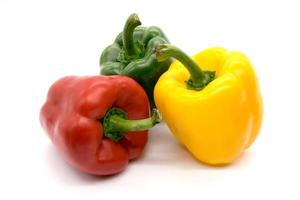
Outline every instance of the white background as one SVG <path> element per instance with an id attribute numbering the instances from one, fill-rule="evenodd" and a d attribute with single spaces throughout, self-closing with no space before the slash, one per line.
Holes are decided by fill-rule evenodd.
<path id="1" fill-rule="evenodd" d="M 295 1 L 216 1 L 212 0 L 198 1 L 185 0 L 180 3 L 172 1 L 112 1 L 18 1 L 0 0 L 0 7 L 0 127 L 0 199 L 128 199 L 178 198 L 209 199 L 255 199 L 260 198 L 299 199 L 300 159 L 300 108 L 299 104 L 300 70 L 300 33 L 299 29 L 300 7 Z M 99 71 L 98 62 L 101 51 L 114 40 L 115 36 L 120 32 L 127 17 L 132 12 L 138 13 L 144 26 L 156 25 L 161 27 L 168 36 L 171 42 L 191 54 L 212 46 L 220 46 L 244 52 L 252 60 L 260 82 L 264 100 L 264 120 L 262 129 L 258 138 L 252 147 L 238 160 L 233 164 L 225 167 L 208 167 L 198 162 L 184 149 L 180 146 L 164 125 L 160 125 L 150 130 L 150 139 L 144 154 L 139 160 L 132 162 L 126 170 L 119 175 L 105 178 L 89 176 L 73 169 L 64 162 L 41 128 L 39 122 L 39 110 L 45 99 L 48 88 L 58 78 L 68 75 L 96 75 Z"/>

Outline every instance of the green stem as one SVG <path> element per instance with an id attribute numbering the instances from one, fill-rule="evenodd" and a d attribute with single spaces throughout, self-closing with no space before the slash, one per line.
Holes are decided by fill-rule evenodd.
<path id="1" fill-rule="evenodd" d="M 209 71 L 203 71 L 197 63 L 181 50 L 178 48 L 169 44 L 161 44 L 155 47 L 156 55 L 157 60 L 161 62 L 162 61 L 166 60 L 171 57 L 173 57 L 181 62 L 188 71 L 189 71 L 190 75 L 190 79 L 188 80 L 187 81 L 187 85 L 189 89 L 200 90 L 204 88 L 207 84 L 213 80 L 215 76 L 215 72 Z"/>
<path id="2" fill-rule="evenodd" d="M 126 22 L 123 30 L 122 37 L 124 48 L 124 50 L 127 56 L 130 57 L 137 55 L 139 52 L 138 53 L 138 48 L 135 43 L 133 35 L 134 31 L 134 30 L 137 26 L 141 25 L 141 23 L 139 19 L 137 14 L 134 13 L 129 16 Z"/>
<path id="3" fill-rule="evenodd" d="M 121 139 L 130 131 L 140 131 L 147 130 L 153 127 L 153 126 L 161 121 L 161 118 L 159 112 L 155 109 L 153 110 L 152 115 L 151 117 L 145 119 L 135 120 L 128 120 L 127 117 L 127 113 L 122 110 L 118 108 L 111 108 L 107 113 L 103 121 L 104 131 L 105 136 L 113 140 L 113 141 L 117 141 Z"/>

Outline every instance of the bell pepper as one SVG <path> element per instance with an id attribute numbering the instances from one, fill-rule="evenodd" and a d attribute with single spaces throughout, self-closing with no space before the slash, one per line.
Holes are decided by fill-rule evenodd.
<path id="1" fill-rule="evenodd" d="M 261 94 L 255 73 L 250 62 L 246 56 L 241 53 L 229 51 L 223 48 L 211 48 L 203 51 L 195 55 L 192 59 L 179 49 L 173 46 L 167 44 L 157 46 L 156 51 L 156 57 L 160 61 L 173 57 L 178 60 L 172 63 L 168 71 L 161 76 L 156 85 L 154 92 L 155 102 L 163 117 L 171 131 L 175 136 L 192 154 L 197 159 L 205 163 L 213 165 L 219 165 L 231 163 L 239 157 L 255 140 L 261 128 L 263 107 Z"/>
<path id="2" fill-rule="evenodd" d="M 154 26 L 148 27 L 140 27 L 141 23 L 137 15 L 132 13 L 127 20 L 123 30 L 117 37 L 114 42 L 114 43 L 105 48 L 100 57 L 101 75 L 123 75 L 128 76 L 134 79 L 145 89 L 150 101 L 151 107 L 154 107 L 153 92 L 155 84 L 162 73 L 166 71 L 171 63 L 170 58 L 162 62 L 158 62 L 154 54 L 154 47 L 159 44 L 168 43 L 168 40 L 160 28 Z"/>
<path id="3" fill-rule="evenodd" d="M 47 100 L 41 109 L 40 116 L 41 125 L 64 158 L 70 165 L 82 171 L 96 175 L 108 175 L 115 174 L 124 170 L 130 160 L 138 158 L 141 154 L 147 141 L 147 130 L 159 121 L 159 117 L 155 111 L 153 116 L 149 118 L 149 104 L 147 96 L 142 87 L 131 78 L 123 76 L 89 76 L 83 77 L 69 76 L 56 81 L 49 90 Z"/>

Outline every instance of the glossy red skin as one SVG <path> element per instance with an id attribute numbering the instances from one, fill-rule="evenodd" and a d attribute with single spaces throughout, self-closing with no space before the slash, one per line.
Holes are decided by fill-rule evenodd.
<path id="1" fill-rule="evenodd" d="M 109 175 L 118 173 L 125 169 L 129 160 L 139 157 L 141 154 L 147 141 L 148 135 L 147 131 L 128 132 L 128 134 L 117 143 L 105 137 L 103 131 L 102 120 L 109 109 L 113 107 L 119 107 L 128 114 L 128 119 L 141 119 L 148 118 L 150 114 L 148 98 L 141 86 L 132 79 L 124 76 L 89 76 L 83 77 L 69 76 L 56 81 L 49 90 L 47 100 L 43 106 L 40 113 L 40 119 L 42 126 L 54 144 L 67 162 L 74 167 L 85 172 L 96 175 Z"/>

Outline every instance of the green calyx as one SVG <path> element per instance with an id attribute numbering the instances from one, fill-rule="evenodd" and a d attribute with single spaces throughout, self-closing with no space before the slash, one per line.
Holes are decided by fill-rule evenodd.
<path id="1" fill-rule="evenodd" d="M 157 60 L 160 62 L 170 58 L 171 57 L 173 57 L 181 62 L 184 66 L 189 72 L 191 76 L 190 77 L 186 82 L 187 86 L 188 89 L 197 90 L 201 90 L 215 78 L 215 72 L 213 71 L 203 71 L 194 60 L 193 60 L 181 50 L 178 48 L 169 44 L 159 44 L 161 45 L 157 45 L 155 49 L 156 55 Z"/>
<path id="2" fill-rule="evenodd" d="M 111 108 L 106 114 L 103 121 L 104 135 L 114 141 L 118 141 L 124 137 L 129 131 L 140 131 L 147 130 L 153 127 L 153 126 L 161 121 L 161 117 L 157 109 L 153 109 L 152 116 L 149 118 L 137 120 L 128 120 L 127 117 L 127 113 L 124 111 L 118 108 Z"/>
<path id="3" fill-rule="evenodd" d="M 215 71 L 203 71 L 204 75 L 204 78 L 202 80 L 196 81 L 198 80 L 194 81 L 193 80 L 191 76 L 186 82 L 186 83 L 188 89 L 197 90 L 201 90 L 206 86 L 212 81 L 214 80 L 215 76 Z"/>

